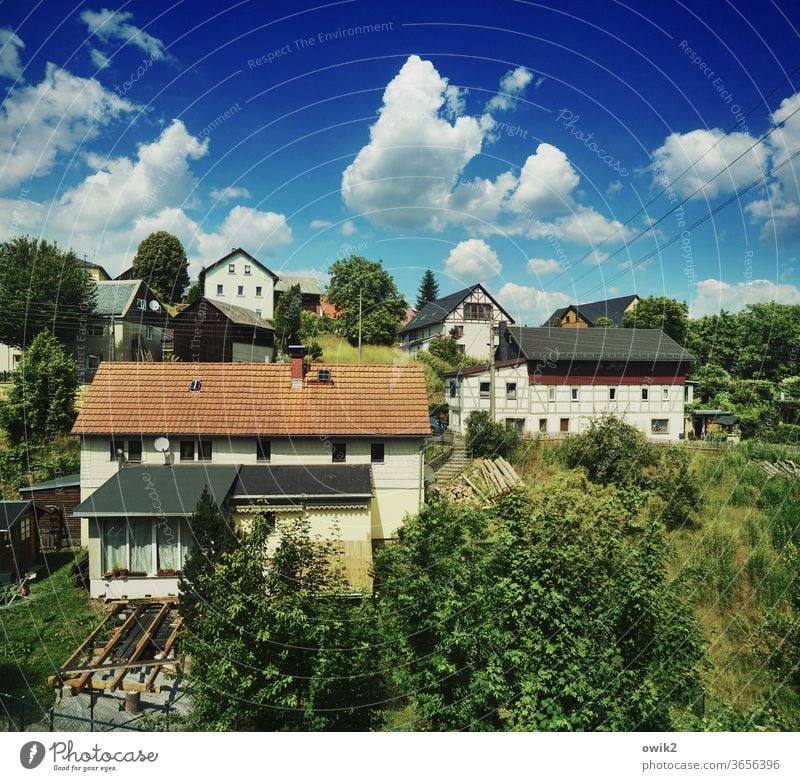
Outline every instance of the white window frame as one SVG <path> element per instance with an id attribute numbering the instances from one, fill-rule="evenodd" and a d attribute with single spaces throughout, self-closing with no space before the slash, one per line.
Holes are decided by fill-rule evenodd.
<path id="1" fill-rule="evenodd" d="M 580 388 L 576 386 L 572 386 L 570 390 L 570 396 L 571 402 L 580 402 Z"/>
<path id="2" fill-rule="evenodd" d="M 669 386 L 666 386 L 662 388 L 662 400 L 665 401 L 670 401 L 670 390 Z"/>
<path id="3" fill-rule="evenodd" d="M 233 274 L 235 274 L 235 263 L 229 263 L 228 266 L 228 273 Z"/>
<path id="4" fill-rule="evenodd" d="M 237 297 L 244 297 L 244 286 L 242 285 L 238 285 L 237 288 Z"/>
<path id="5" fill-rule="evenodd" d="M 617 393 L 617 388 L 615 387 L 609 387 L 609 401 L 613 401 L 613 402 L 617 401 L 617 397 L 616 391 Z"/>
<path id="6" fill-rule="evenodd" d="M 216 287 L 216 295 L 224 295 L 224 286 L 221 284 L 217 284 Z"/>
<path id="7" fill-rule="evenodd" d="M 649 386 L 643 386 L 641 389 L 641 400 L 644 401 L 649 401 Z"/>
<path id="8" fill-rule="evenodd" d="M 255 291 L 255 297 L 262 297 L 263 295 L 263 290 L 262 286 L 256 286 Z"/>
<path id="9" fill-rule="evenodd" d="M 506 382 L 506 400 L 517 400 L 517 382 Z"/>
<path id="10" fill-rule="evenodd" d="M 252 269 L 251 265 L 247 264 L 244 267 L 244 274 L 247 275 L 251 275 L 252 271 Z"/>
<path id="11" fill-rule="evenodd" d="M 670 428 L 669 423 L 670 423 L 669 418 L 651 418 L 651 426 L 650 430 L 651 434 L 660 435 L 667 435 L 670 433 L 669 428 Z M 663 421 L 665 425 L 663 431 L 656 431 L 654 427 L 655 421 Z"/>
<path id="12" fill-rule="evenodd" d="M 548 386 L 548 402 L 553 403 L 556 401 L 556 390 L 555 386 Z"/>
<path id="13" fill-rule="evenodd" d="M 490 398 L 491 392 L 491 382 L 479 382 L 479 398 Z M 488 386 L 484 392 L 483 386 Z"/>

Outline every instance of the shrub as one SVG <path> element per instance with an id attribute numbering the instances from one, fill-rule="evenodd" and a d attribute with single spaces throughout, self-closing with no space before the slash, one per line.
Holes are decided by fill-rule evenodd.
<path id="1" fill-rule="evenodd" d="M 519 435 L 517 431 L 506 427 L 501 424 L 490 420 L 488 412 L 482 411 L 474 411 L 468 417 L 466 427 L 466 445 L 477 457 L 510 457 L 519 442 Z"/>
<path id="2" fill-rule="evenodd" d="M 737 484 L 731 493 L 729 504 L 734 507 L 740 507 L 753 505 L 757 494 L 751 486 L 743 484 Z"/>
<path id="3" fill-rule="evenodd" d="M 691 456 L 686 450 L 678 446 L 669 446 L 662 451 L 653 483 L 653 491 L 663 499 L 664 505 L 661 511 L 661 517 L 667 528 L 673 529 L 695 521 L 696 513 L 701 512 L 704 502 L 703 489 L 700 479 L 691 465 Z"/>
<path id="4" fill-rule="evenodd" d="M 770 443 L 787 444 L 800 444 L 800 425 L 781 423 L 775 427 L 771 427 L 762 429 L 759 434 L 759 438 Z"/>

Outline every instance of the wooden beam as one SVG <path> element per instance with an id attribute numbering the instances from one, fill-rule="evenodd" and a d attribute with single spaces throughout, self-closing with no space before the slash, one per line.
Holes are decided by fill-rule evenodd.
<path id="1" fill-rule="evenodd" d="M 133 652 L 127 659 L 128 662 L 135 662 L 141 655 L 152 639 L 152 633 L 158 628 L 170 609 L 170 604 L 165 602 L 150 623 L 135 647 Z M 125 676 L 127 671 L 123 668 L 115 677 L 110 688 L 113 691 L 119 686 Z"/>
<path id="2" fill-rule="evenodd" d="M 151 659 L 134 661 L 127 661 L 94 667 L 86 666 L 60 670 L 63 675 L 78 675 L 88 671 L 92 671 L 96 674 L 115 670 L 140 668 L 157 667 L 174 664 L 178 661 L 174 658 Z"/>
<path id="3" fill-rule="evenodd" d="M 172 632 L 168 638 L 163 649 L 163 659 L 167 658 L 177 637 L 179 631 L 182 625 L 182 618 L 178 618 Z M 152 686 L 156 678 L 160 671 L 160 666 L 154 666 L 153 669 L 146 682 L 146 686 Z"/>
<path id="4" fill-rule="evenodd" d="M 90 680 L 80 688 L 78 685 L 79 679 L 69 679 L 64 681 L 64 685 L 74 688 L 79 689 L 83 688 L 91 690 L 110 690 L 112 681 L 106 680 Z M 161 692 L 161 685 L 155 685 L 148 690 L 146 684 L 137 682 L 123 681 L 120 687 L 123 691 L 133 691 L 144 692 L 149 691 L 157 694 Z"/>
<path id="5" fill-rule="evenodd" d="M 64 672 L 66 668 L 74 664 L 77 659 L 80 658 L 85 651 L 91 644 L 109 620 L 119 612 L 121 605 L 114 605 L 112 612 L 107 615 L 103 620 L 90 634 L 76 650 L 62 665 L 59 672 Z"/>

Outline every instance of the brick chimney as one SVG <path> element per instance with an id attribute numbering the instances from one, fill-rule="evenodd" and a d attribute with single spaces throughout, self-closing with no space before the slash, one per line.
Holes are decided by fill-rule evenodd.
<path id="1" fill-rule="evenodd" d="M 288 349 L 290 357 L 291 375 L 292 388 L 301 388 L 303 385 L 303 381 L 305 373 L 305 363 L 304 359 L 308 349 L 302 345 L 289 345 Z"/>

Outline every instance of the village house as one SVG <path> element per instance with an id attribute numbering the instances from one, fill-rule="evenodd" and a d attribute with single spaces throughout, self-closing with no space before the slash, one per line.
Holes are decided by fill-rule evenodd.
<path id="1" fill-rule="evenodd" d="M 170 329 L 172 333 L 174 354 L 183 362 L 271 362 L 274 358 L 274 328 L 252 310 L 219 301 L 201 298 L 181 310 L 171 321 Z"/>
<path id="2" fill-rule="evenodd" d="M 514 320 L 490 295 L 482 285 L 477 284 L 429 303 L 413 316 L 400 331 L 400 347 L 413 355 L 420 350 L 427 350 L 433 338 L 450 337 L 456 341 L 460 352 L 473 357 L 488 359 L 492 327 L 502 323 L 513 324 Z"/>
<path id="3" fill-rule="evenodd" d="M 654 440 L 668 442 L 683 439 L 685 430 L 684 405 L 693 401 L 693 384 L 685 381 L 694 357 L 660 330 L 646 329 L 519 328 L 500 325 L 494 372 L 493 389 L 488 364 L 445 375 L 450 429 L 464 434 L 468 415 L 475 410 L 489 410 L 493 390 L 495 419 L 526 434 L 557 438 L 581 432 L 605 412 L 617 415 L 638 428 Z"/>
<path id="4" fill-rule="evenodd" d="M 272 320 L 280 296 L 295 284 L 300 285 L 303 307 L 317 314 L 321 314 L 321 300 L 322 292 L 315 278 L 274 272 L 249 253 L 240 248 L 235 248 L 227 255 L 202 270 L 200 274 L 200 287 L 202 295 L 207 299 L 233 305 L 253 311 L 261 318 Z"/>
<path id="5" fill-rule="evenodd" d="M 582 304 L 572 304 L 556 310 L 543 325 L 543 327 L 586 328 L 595 327 L 595 322 L 600 318 L 606 318 L 612 322 L 618 327 L 622 326 L 624 314 L 634 309 L 640 300 L 638 294 L 624 296 Z"/>
<path id="6" fill-rule="evenodd" d="M 393 536 L 408 513 L 417 513 L 423 499 L 423 446 L 430 431 L 424 375 L 420 366 L 305 365 L 303 348 L 292 348 L 291 364 L 243 363 L 103 363 L 87 392 L 72 432 L 81 436 L 81 503 L 73 512 L 82 519 L 82 539 L 90 554 L 90 591 L 93 597 L 139 597 L 177 594 L 179 572 L 193 539 L 188 521 L 205 486 L 236 523 L 245 521 L 255 506 L 264 504 L 281 519 L 308 516 L 314 533 L 339 537 L 344 547 L 345 565 L 354 589 L 368 589 L 373 546 Z"/>

